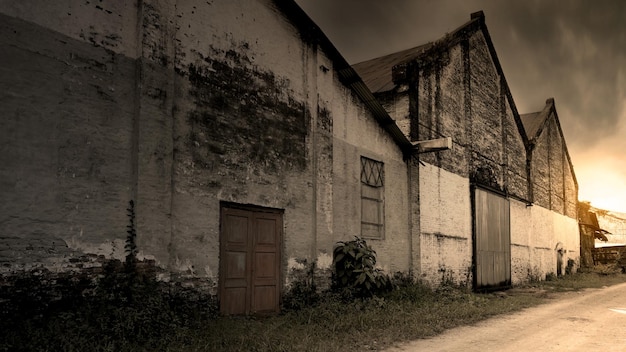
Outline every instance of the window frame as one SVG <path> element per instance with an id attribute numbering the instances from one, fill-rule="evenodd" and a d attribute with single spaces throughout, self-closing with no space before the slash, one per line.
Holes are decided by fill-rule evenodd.
<path id="1" fill-rule="evenodd" d="M 363 156 L 360 156 L 360 193 L 361 207 L 360 222 L 361 226 L 360 231 L 363 238 L 385 240 L 385 227 L 384 176 L 384 162 Z M 367 202 L 375 202 L 378 221 L 373 223 L 370 219 L 364 219 Z M 374 227 L 374 230 L 367 231 L 366 227 Z M 377 191 L 378 195 L 374 195 Z"/>

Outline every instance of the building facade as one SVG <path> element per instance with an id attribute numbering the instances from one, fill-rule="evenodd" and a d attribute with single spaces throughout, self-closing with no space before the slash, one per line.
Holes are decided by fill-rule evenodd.
<path id="1" fill-rule="evenodd" d="M 195 284 L 220 296 L 223 313 L 277 312 L 281 297 L 301 270 L 315 269 L 317 280 L 329 280 L 334 244 L 361 235 L 377 250 L 379 264 L 387 273 L 404 272 L 435 285 L 447 280 L 480 288 L 505 286 L 556 270 L 556 243 L 562 242 L 568 257 L 576 260 L 578 235 L 574 208 L 578 189 L 555 111 L 543 131 L 530 137 L 517 111 L 481 14 L 440 41 L 365 64 L 350 66 L 311 19 L 292 1 L 250 0 L 210 2 L 146 1 L 38 3 L 32 1 L 0 3 L 0 46 L 3 50 L 0 112 L 2 207 L 0 214 L 0 258 L 2 275 L 19 275 L 41 267 L 54 271 L 79 271 L 111 259 L 124 259 L 128 200 L 135 202 L 139 257 L 160 267 L 162 280 L 194 279 Z M 453 148 L 425 154 L 414 142 L 451 137 Z"/>
<path id="2" fill-rule="evenodd" d="M 453 144 L 452 150 L 419 154 L 412 173 L 417 181 L 418 195 L 411 198 L 418 220 L 414 225 L 414 237 L 419 239 L 414 254 L 419 265 L 418 273 L 434 284 L 449 278 L 456 282 L 470 281 L 475 287 L 501 287 L 554 273 L 563 246 L 567 247 L 564 260 L 578 261 L 579 252 L 578 229 L 576 216 L 577 184 L 552 99 L 544 110 L 540 128 L 527 131 L 513 100 L 486 26 L 484 15 L 480 12 L 472 15 L 470 21 L 437 41 L 354 65 L 355 69 L 412 142 L 451 137 Z"/>

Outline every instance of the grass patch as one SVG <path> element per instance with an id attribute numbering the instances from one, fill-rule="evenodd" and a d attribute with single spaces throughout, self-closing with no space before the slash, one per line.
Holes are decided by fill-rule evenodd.
<path id="1" fill-rule="evenodd" d="M 420 284 L 406 284 L 387 294 L 376 298 L 350 300 L 332 293 L 321 294 L 314 306 L 284 312 L 280 315 L 267 317 L 216 317 L 210 305 L 196 306 L 157 287 L 135 292 L 132 302 L 117 296 L 97 295 L 89 299 L 75 300 L 71 306 L 51 306 L 30 317 L 13 315 L 0 324 L 0 350 L 57 351 L 154 351 L 345 351 L 347 346 L 350 350 L 380 350 L 399 342 L 433 336 L 453 327 L 475 323 L 496 315 L 509 313 L 546 302 L 545 291 L 556 292 L 606 286 L 626 281 L 626 275 L 586 272 L 532 284 L 504 293 L 476 294 L 463 289 L 446 286 L 434 291 Z"/>
<path id="2" fill-rule="evenodd" d="M 566 275 L 554 280 L 537 282 L 530 284 L 524 286 L 529 287 L 535 287 L 547 289 L 559 292 L 562 291 L 575 291 L 587 288 L 600 288 L 626 282 L 626 275 L 621 274 L 621 270 L 606 266 L 599 266 L 592 270 L 580 271 L 572 275 Z"/>

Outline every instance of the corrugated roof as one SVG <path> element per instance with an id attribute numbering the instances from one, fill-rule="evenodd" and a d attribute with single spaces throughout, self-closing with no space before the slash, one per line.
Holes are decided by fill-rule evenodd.
<path id="1" fill-rule="evenodd" d="M 427 55 L 430 49 L 440 44 L 447 45 L 452 44 L 451 38 L 455 38 L 461 33 L 468 29 L 470 25 L 479 21 L 484 20 L 484 14 L 480 11 L 471 15 L 471 20 L 434 42 L 428 43 L 398 52 L 369 60 L 352 65 L 354 69 L 373 93 L 379 93 L 392 90 L 395 86 L 392 77 L 393 67 L 399 65 L 408 63 L 423 55 Z"/>
<path id="2" fill-rule="evenodd" d="M 395 86 L 392 79 L 392 68 L 397 65 L 406 63 L 416 58 L 431 47 L 434 43 L 428 43 L 416 47 L 366 61 L 352 65 L 353 69 L 358 73 L 365 83 L 373 93 L 377 93 L 392 90 Z"/>

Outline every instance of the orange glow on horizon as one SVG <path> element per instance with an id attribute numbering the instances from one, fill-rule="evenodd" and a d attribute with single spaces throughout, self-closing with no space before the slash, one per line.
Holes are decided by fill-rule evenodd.
<path id="1" fill-rule="evenodd" d="M 610 211 L 626 213 L 626 184 L 620 176 L 615 173 L 610 171 L 598 172 L 597 169 L 591 169 L 588 173 L 586 169 L 581 169 L 578 181 L 579 183 L 579 195 L 578 197 L 580 201 L 589 201 L 594 207 Z"/>

